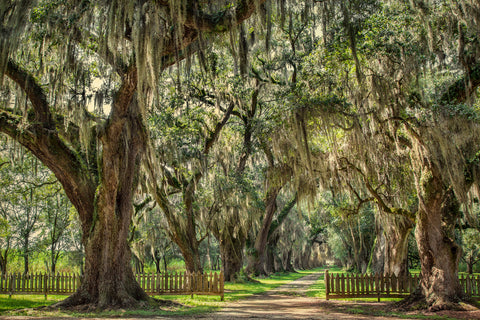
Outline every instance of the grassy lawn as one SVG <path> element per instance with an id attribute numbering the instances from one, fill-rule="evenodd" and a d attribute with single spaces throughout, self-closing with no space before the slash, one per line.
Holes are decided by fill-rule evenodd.
<path id="1" fill-rule="evenodd" d="M 62 300 L 66 298 L 66 296 L 58 295 L 49 295 L 46 301 L 43 295 L 14 295 L 10 299 L 8 295 L 0 295 L 0 314 L 6 313 L 6 311 L 19 309 L 32 308 L 37 308 L 42 306 L 49 305 Z"/>
<path id="2" fill-rule="evenodd" d="M 70 317 L 74 316 L 85 317 L 107 317 L 130 316 L 146 317 L 147 316 L 159 316 L 190 315 L 214 311 L 219 309 L 227 302 L 239 300 L 255 294 L 261 293 L 270 290 L 304 276 L 313 272 L 317 272 L 324 269 L 314 269 L 316 270 L 300 271 L 297 273 L 283 273 L 275 274 L 267 278 L 257 278 L 258 283 L 249 282 L 241 283 L 225 283 L 225 302 L 221 302 L 219 296 L 199 295 L 195 295 L 192 300 L 191 295 L 177 296 L 155 296 L 155 298 L 179 302 L 185 306 L 179 307 L 165 307 L 160 310 L 157 308 L 142 310 L 131 310 L 109 311 L 98 313 L 78 313 L 62 311 L 52 311 L 40 309 L 33 309 L 43 306 L 47 306 L 66 298 L 62 296 L 49 295 L 46 301 L 42 295 L 15 295 L 10 298 L 6 295 L 0 295 L 0 315 L 25 315 L 49 317 Z"/>

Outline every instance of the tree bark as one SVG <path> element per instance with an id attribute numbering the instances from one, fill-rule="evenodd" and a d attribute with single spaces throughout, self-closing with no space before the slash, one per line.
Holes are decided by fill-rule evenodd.
<path id="1" fill-rule="evenodd" d="M 267 274 L 270 274 L 274 272 L 275 270 L 275 262 L 274 251 L 274 247 L 270 245 L 267 245 L 266 252 L 266 257 L 265 262 L 264 269 Z"/>
<path id="2" fill-rule="evenodd" d="M 408 237 L 414 225 L 412 221 L 407 217 L 401 214 L 395 214 L 382 212 L 380 208 L 379 218 L 378 216 L 385 239 L 384 251 L 385 249 L 384 258 L 384 262 L 383 273 L 391 275 L 393 274 L 398 277 L 408 275 Z"/>
<path id="3" fill-rule="evenodd" d="M 429 168 L 425 166 L 422 171 L 422 176 L 417 179 L 417 185 L 419 197 L 419 208 L 417 216 L 417 225 L 415 235 L 420 255 L 421 267 L 421 276 L 418 292 L 426 301 L 429 308 L 433 310 L 449 309 L 463 298 L 463 294 L 458 277 L 458 267 L 461 254 L 461 249 L 455 241 L 454 229 L 456 221 L 460 217 L 459 204 L 452 189 L 444 185 L 439 173 L 433 168 Z"/>
<path id="4" fill-rule="evenodd" d="M 231 239 L 227 239 L 222 243 L 220 248 L 222 260 L 222 267 L 225 279 L 225 281 L 234 281 L 238 279 L 238 275 L 243 265 L 243 248 L 245 244 L 245 241 L 236 237 L 232 237 Z"/>
<path id="5" fill-rule="evenodd" d="M 0 272 L 1 274 L 5 274 L 7 273 L 8 255 L 9 248 L 8 247 L 5 249 L 1 249 L 0 252 Z"/>
<path id="6" fill-rule="evenodd" d="M 466 263 L 467 265 L 467 273 L 471 275 L 472 273 L 473 275 L 473 264 L 470 258 Z"/>
<path id="7" fill-rule="evenodd" d="M 295 205 L 297 201 L 297 196 L 295 195 L 291 201 L 285 205 L 278 216 L 278 223 L 271 223 L 277 207 L 276 200 L 280 187 L 271 189 L 273 190 L 267 193 L 267 204 L 264 218 L 262 222 L 262 226 L 255 240 L 254 253 L 248 256 L 246 271 L 249 275 L 251 273 L 255 275 L 266 275 L 268 274 L 265 267 L 266 261 L 266 250 L 267 244 L 271 235 L 283 221 L 291 210 Z"/>
<path id="8" fill-rule="evenodd" d="M 276 187 L 278 188 L 273 188 L 267 192 L 266 199 L 266 205 L 265 214 L 263 218 L 262 225 L 256 237 L 254 247 L 253 253 L 248 256 L 246 270 L 247 274 L 260 275 L 267 275 L 264 267 L 265 263 L 265 251 L 268 239 L 269 232 L 273 217 L 276 212 L 277 208 L 276 199 L 280 188 Z"/>
<path id="9" fill-rule="evenodd" d="M 373 274 L 377 274 L 382 275 L 384 274 L 385 262 L 385 251 L 386 243 L 385 235 L 381 226 L 377 222 L 376 229 L 376 238 L 375 238 L 373 250 L 372 250 L 368 268 Z"/>
<path id="10" fill-rule="evenodd" d="M 247 236 L 241 228 L 236 229 L 238 222 L 238 211 L 225 223 L 224 229 L 219 232 L 219 230 L 214 230 L 214 234 L 219 242 L 222 265 L 222 270 L 224 274 L 225 281 L 235 281 L 238 277 L 238 275 L 243 265 L 243 250 L 245 246 Z"/>
<path id="11" fill-rule="evenodd" d="M 285 258 L 284 256 L 283 267 L 284 271 L 291 272 L 295 272 L 295 269 L 292 263 L 292 255 L 293 257 L 292 251 L 293 251 L 291 247 L 286 253 Z"/>

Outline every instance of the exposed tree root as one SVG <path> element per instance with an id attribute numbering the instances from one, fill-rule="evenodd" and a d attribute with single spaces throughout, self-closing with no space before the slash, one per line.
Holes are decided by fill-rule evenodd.
<path id="1" fill-rule="evenodd" d="M 50 310 L 63 310 L 80 312 L 105 311 L 123 309 L 155 309 L 165 307 L 180 307 L 184 305 L 182 304 L 168 300 L 154 299 L 156 298 L 148 297 L 145 299 L 138 300 L 130 296 L 120 297 L 122 298 L 117 297 L 116 302 L 108 304 L 103 304 L 97 299 L 93 299 L 86 294 L 77 292 L 64 300 L 47 307 L 46 308 Z"/>
<path id="2" fill-rule="evenodd" d="M 417 291 L 413 293 L 409 296 L 402 300 L 394 304 L 396 310 L 403 311 L 428 310 L 427 311 L 433 312 L 445 310 L 462 311 L 466 310 L 464 306 L 459 302 L 472 303 L 469 300 L 465 301 L 461 301 L 458 299 L 454 299 L 448 300 L 441 297 L 438 297 L 435 299 L 430 298 L 430 304 L 427 300 L 424 295 Z"/>

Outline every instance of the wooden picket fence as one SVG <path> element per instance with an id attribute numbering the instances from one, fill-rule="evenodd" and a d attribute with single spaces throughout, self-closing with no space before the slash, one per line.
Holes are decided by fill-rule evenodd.
<path id="1" fill-rule="evenodd" d="M 419 275 L 407 275 L 403 277 L 397 277 L 394 275 L 379 275 L 357 274 L 342 274 L 330 275 L 327 269 L 325 275 L 326 299 L 357 298 L 377 298 L 379 302 L 381 298 L 403 298 L 413 292 L 417 287 L 419 283 Z M 469 296 L 476 300 L 480 300 L 480 276 L 466 276 L 462 275 L 459 280 L 464 292 Z"/>
<path id="2" fill-rule="evenodd" d="M 137 281 L 147 294 L 152 295 L 191 295 L 195 294 L 200 295 L 220 295 L 222 302 L 224 299 L 224 278 L 223 273 L 185 273 L 174 273 L 170 274 L 166 273 L 138 274 L 136 276 Z M 4 274 L 0 275 L 0 294 L 16 295 L 21 294 L 38 294 L 47 296 L 48 294 L 63 295 L 68 295 L 72 294 L 77 290 L 81 283 L 81 276 L 74 274 L 67 274 L 61 273 L 53 274 L 17 274 Z"/>
<path id="3" fill-rule="evenodd" d="M 147 294 L 154 295 L 180 295 L 184 294 L 213 295 L 220 295 L 222 302 L 224 299 L 224 277 L 223 272 L 217 273 L 200 273 L 189 273 L 185 272 L 183 273 L 179 273 L 167 274 L 163 273 L 141 274 L 137 274 L 136 277 L 137 281 Z"/>

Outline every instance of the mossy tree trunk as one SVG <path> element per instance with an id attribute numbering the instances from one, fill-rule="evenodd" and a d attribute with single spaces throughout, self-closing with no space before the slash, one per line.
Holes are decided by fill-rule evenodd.
<path id="1" fill-rule="evenodd" d="M 283 261 L 282 266 L 283 264 L 283 270 L 289 272 L 295 272 L 295 269 L 292 263 L 293 253 L 293 251 L 291 247 L 288 251 L 284 252 L 283 257 Z"/>
<path id="2" fill-rule="evenodd" d="M 282 209 L 278 215 L 277 220 L 274 224 L 273 219 L 274 215 L 277 211 L 276 199 L 281 187 L 276 188 L 272 188 L 267 194 L 266 199 L 266 207 L 265 214 L 262 221 L 262 225 L 256 237 L 254 247 L 254 252 L 247 257 L 247 264 L 246 271 L 248 274 L 261 275 L 267 275 L 268 273 L 266 266 L 267 259 L 266 254 L 266 250 L 269 238 L 275 230 L 279 227 L 280 223 L 284 220 L 295 205 L 297 201 L 297 196 L 295 195 L 292 200 L 287 203 Z"/>
<path id="3" fill-rule="evenodd" d="M 225 227 L 220 231 L 215 229 L 213 233 L 219 242 L 222 265 L 222 270 L 224 274 L 225 281 L 235 281 L 238 277 L 239 272 L 243 266 L 243 259 L 244 257 L 243 252 L 246 244 L 247 234 L 242 229 L 237 227 L 240 223 L 239 218 L 239 212 L 233 214 L 225 224 Z"/>
<path id="4" fill-rule="evenodd" d="M 417 180 L 419 207 L 417 215 L 417 223 L 415 235 L 420 256 L 421 268 L 420 284 L 417 293 L 424 297 L 429 308 L 433 310 L 448 309 L 461 300 L 463 295 L 458 276 L 458 267 L 461 254 L 461 249 L 455 240 L 454 232 L 456 221 L 460 217 L 459 204 L 451 187 L 446 186 L 440 177 L 440 173 L 434 168 L 424 165 L 421 176 Z"/>
<path id="5" fill-rule="evenodd" d="M 386 222 L 383 226 L 386 240 L 385 245 L 385 258 L 384 273 L 392 275 L 393 274 L 398 277 L 405 276 L 408 274 L 408 238 L 410 233 L 413 228 L 413 223 L 406 217 L 399 215 L 395 216 L 389 215 Z"/>
<path id="6" fill-rule="evenodd" d="M 62 303 L 63 305 L 92 304 L 101 309 L 109 307 L 130 307 L 137 306 L 139 302 L 147 302 L 149 298 L 136 282 L 131 265 L 131 254 L 128 242 L 129 228 L 133 212 L 133 194 L 136 183 L 135 179 L 140 158 L 146 140 L 146 136 L 135 95 L 137 83 L 137 74 L 135 68 L 131 68 L 125 76 L 113 104 L 110 118 L 103 133 L 98 137 L 103 147 L 100 157 L 100 175 L 93 210 L 93 219 L 83 225 L 83 239 L 85 250 L 85 272 L 81 287 L 76 293 Z"/>
<path id="7" fill-rule="evenodd" d="M 277 205 L 276 201 L 278 193 L 280 190 L 280 188 L 276 187 L 270 189 L 267 193 L 265 203 L 266 201 L 266 205 L 265 214 L 263 217 L 261 228 L 256 236 L 252 255 L 251 253 L 247 258 L 247 265 L 246 270 L 247 274 L 262 275 L 267 275 L 265 268 L 266 256 L 265 252 L 267 244 L 269 232 L 273 217 L 277 210 Z"/>

